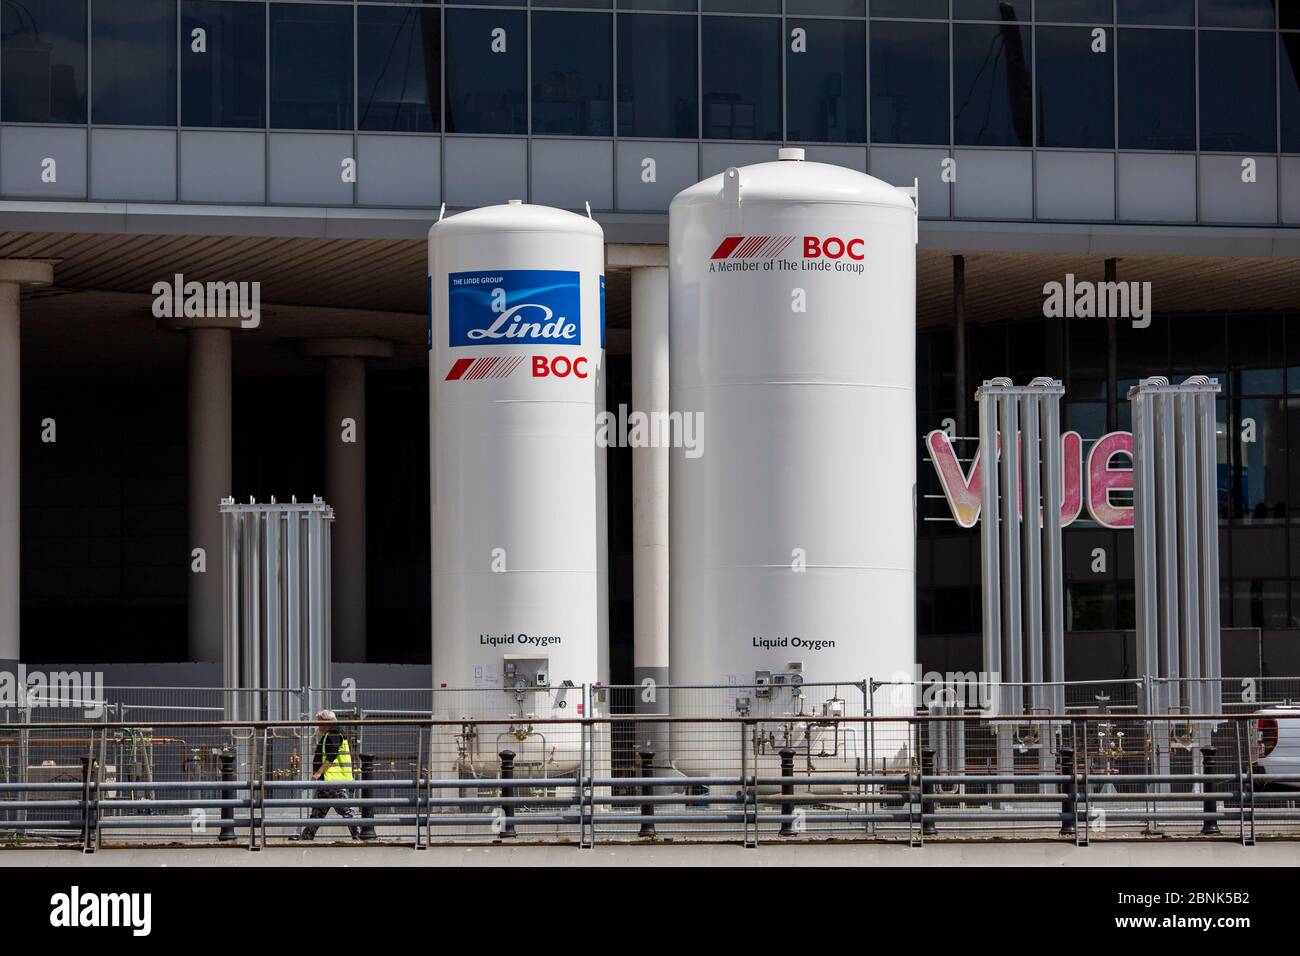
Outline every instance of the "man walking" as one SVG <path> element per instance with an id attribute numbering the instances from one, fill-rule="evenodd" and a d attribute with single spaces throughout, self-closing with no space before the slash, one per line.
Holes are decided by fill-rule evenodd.
<path id="1" fill-rule="evenodd" d="M 337 717 L 331 709 L 321 709 L 316 716 L 319 739 L 313 755 L 311 780 L 337 781 L 353 781 L 349 742 L 336 723 Z M 318 799 L 342 800 L 348 797 L 349 791 L 342 788 L 324 788 L 313 792 Z M 355 816 L 355 809 L 350 806 L 333 807 L 343 819 L 352 820 Z M 310 819 L 324 819 L 330 807 L 317 806 L 310 809 Z M 318 827 L 313 825 L 306 825 L 300 835 L 300 839 L 308 841 L 313 840 Z M 361 839 L 360 827 L 348 826 L 353 839 Z"/>

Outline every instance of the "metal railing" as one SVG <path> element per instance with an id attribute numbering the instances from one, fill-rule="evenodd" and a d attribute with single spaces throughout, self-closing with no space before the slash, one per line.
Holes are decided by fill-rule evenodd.
<path id="1" fill-rule="evenodd" d="M 586 847 L 613 841 L 726 840 L 752 845 L 775 839 L 925 841 L 978 838 L 1088 840 L 1152 835 L 1239 840 L 1300 837 L 1300 714 L 1259 714 L 925 715 L 593 715 L 586 695 L 583 717 L 357 718 L 338 721 L 351 742 L 353 780 L 310 780 L 313 729 L 309 722 L 160 721 L 147 728 L 118 721 L 26 723 L 0 727 L 0 842 L 14 846 L 78 844 L 85 852 L 111 846 L 228 844 L 258 851 L 319 825 L 325 834 L 423 848 L 435 843 L 566 842 Z M 711 742 L 694 748 L 689 774 L 658 764 L 643 745 L 617 756 L 619 739 L 640 740 L 652 726 L 667 727 L 672 738 Z M 875 750 L 817 748 L 825 742 L 875 737 Z M 1012 771 L 998 769 L 998 740 L 1014 740 Z M 496 752 L 489 766 L 476 742 L 491 741 Z M 1167 770 L 1154 758 L 1165 747 Z M 960 761 L 951 742 L 961 737 Z"/>

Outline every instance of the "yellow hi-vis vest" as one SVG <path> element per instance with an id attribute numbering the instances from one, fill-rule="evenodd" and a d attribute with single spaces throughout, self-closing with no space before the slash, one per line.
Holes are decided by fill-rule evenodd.
<path id="1" fill-rule="evenodd" d="M 349 781 L 353 779 L 351 767 L 349 742 L 345 735 L 340 734 L 341 739 L 337 755 L 334 760 L 326 769 L 322 778 L 327 781 Z M 322 752 L 322 758 L 326 757 Z"/>

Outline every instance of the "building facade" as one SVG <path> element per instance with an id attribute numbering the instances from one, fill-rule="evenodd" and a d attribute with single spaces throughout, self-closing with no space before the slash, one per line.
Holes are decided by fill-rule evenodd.
<path id="1" fill-rule="evenodd" d="M 779 144 L 919 190 L 917 437 L 939 426 L 970 435 L 975 387 L 987 377 L 1053 375 L 1066 382 L 1066 423 L 1088 442 L 1127 425 L 1127 387 L 1146 374 L 1217 374 L 1220 381 L 1222 610 L 1243 663 L 1300 673 L 1300 531 L 1289 503 L 1300 474 L 1300 298 L 1300 0 L 533 0 L 532 4 L 249 0 L 0 0 L 0 289 L 0 444 L 0 606 L 0 653 L 36 661 L 210 659 L 220 582 L 194 553 L 214 549 L 215 499 L 323 494 L 337 507 L 335 622 L 344 659 L 427 660 L 429 619 L 424 233 L 438 213 L 512 199 L 592 211 L 609 239 L 610 406 L 632 402 L 639 329 L 657 326 L 655 285 L 666 281 L 666 207 L 678 190 L 728 167 L 773 159 Z M 922 468 L 917 619 L 921 664 L 942 669 L 978 667 L 978 535 L 950 523 L 929 468 Z M 1080 520 L 1067 531 L 1067 617 L 1077 676 L 1115 676 L 1133 663 L 1123 635 L 1132 625 L 1131 537 Z M 610 451 L 612 678 L 631 678 L 637 549 L 631 452 Z M 1045 314 L 1044 286 L 1069 277 L 1150 283 L 1149 317 L 1070 318 Z M 155 285 L 183 281 L 259 283 L 258 321 L 157 314 Z M 341 420 L 352 419 L 361 440 L 340 443 Z"/>

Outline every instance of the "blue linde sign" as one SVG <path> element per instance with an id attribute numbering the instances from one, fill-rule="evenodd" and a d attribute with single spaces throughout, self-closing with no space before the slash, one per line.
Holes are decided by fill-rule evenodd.
<path id="1" fill-rule="evenodd" d="M 495 272 L 462 272 L 449 274 L 449 347 L 527 344 L 581 346 L 580 275 L 577 271 L 542 270 L 503 270 Z"/>

